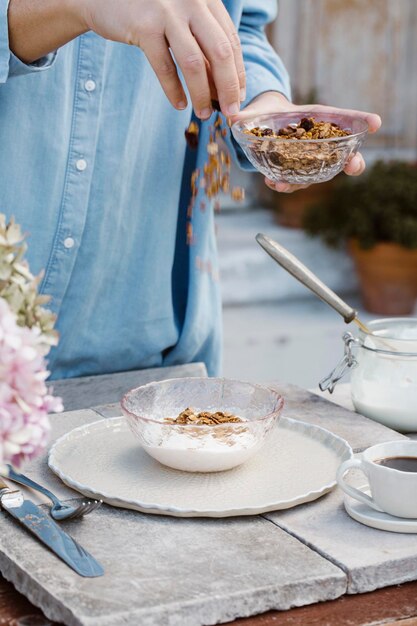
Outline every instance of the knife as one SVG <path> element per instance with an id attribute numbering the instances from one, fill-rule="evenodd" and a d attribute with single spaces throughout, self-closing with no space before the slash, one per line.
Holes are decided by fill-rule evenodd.
<path id="1" fill-rule="evenodd" d="M 25 498 L 21 490 L 11 490 L 0 477 L 0 508 L 4 509 L 34 535 L 70 567 L 80 575 L 86 577 L 96 577 L 104 575 L 103 567 L 83 548 L 71 537 L 66 533 L 40 508 L 30 500 Z"/>

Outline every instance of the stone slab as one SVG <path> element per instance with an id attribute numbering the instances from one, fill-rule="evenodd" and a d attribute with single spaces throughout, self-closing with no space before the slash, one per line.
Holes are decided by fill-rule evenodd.
<path id="1" fill-rule="evenodd" d="M 377 626 L 417 626 L 417 582 L 411 582 L 406 584 L 380 589 L 370 593 L 354 595 L 346 595 L 331 602 L 319 603 L 312 606 L 300 607 L 281 612 L 271 611 L 259 616 L 240 619 L 233 622 L 233 626 Z"/>
<path id="2" fill-rule="evenodd" d="M 268 385 L 283 395 L 285 401 L 284 414 L 288 417 L 308 422 L 325 428 L 348 441 L 354 451 L 359 452 L 372 445 L 388 441 L 406 439 L 405 436 L 357 413 L 348 410 L 320 396 L 293 385 L 273 382 Z"/>
<path id="3" fill-rule="evenodd" d="M 346 592 L 346 575 L 337 567 L 267 520 L 258 517 L 223 520 L 190 520 L 143 515 L 139 513 L 104 506 L 80 522 L 67 522 L 62 525 L 70 533 L 104 565 L 105 576 L 94 579 L 85 579 L 78 576 L 18 525 L 5 513 L 0 513 L 0 570 L 32 603 L 40 607 L 49 618 L 71 626 L 112 626 L 126 624 L 146 626 L 199 626 L 220 623 L 274 609 L 284 609 L 339 597 Z"/>
<path id="4" fill-rule="evenodd" d="M 204 363 L 193 363 L 189 364 L 160 368 L 154 368 L 102 375 L 52 381 L 51 385 L 54 390 L 55 395 L 62 397 L 66 411 L 88 408 L 99 405 L 118 402 L 129 389 L 154 381 L 171 378 L 207 376 L 207 371 Z"/>
<path id="5" fill-rule="evenodd" d="M 417 578 L 417 545 L 414 553 L 414 538 L 388 535 L 382 557 L 378 546 L 383 533 L 362 527 L 348 517 L 341 508 L 341 495 L 336 493 L 317 502 L 283 513 L 256 518 L 241 518 L 226 520 L 186 520 L 145 515 L 104 506 L 93 514 L 78 522 L 66 523 L 72 534 L 104 564 L 107 576 L 92 581 L 79 578 L 21 529 L 4 513 L 0 514 L 0 571 L 25 595 L 51 618 L 71 625 L 100 626 L 126 624 L 195 626 L 222 622 L 272 609 L 283 609 L 338 597 L 347 591 L 354 593 Z M 287 400 L 286 415 L 322 425 L 350 441 L 353 447 L 361 449 L 379 441 L 403 437 L 390 430 L 296 387 L 274 384 Z M 70 429 L 101 418 L 95 410 L 82 410 L 52 416 L 51 442 Z M 45 457 L 25 467 L 25 473 L 54 490 L 62 497 L 71 498 L 76 494 L 60 482 L 47 467 Z M 363 532 L 372 534 L 372 551 Z"/>
<path id="6" fill-rule="evenodd" d="M 97 406 L 93 407 L 94 412 L 99 416 L 108 418 L 113 417 L 118 417 L 122 415 L 121 407 L 120 406 L 120 402 L 115 403 L 111 403 Z"/>
<path id="7" fill-rule="evenodd" d="M 348 575 L 348 593 L 352 594 L 368 592 L 378 588 L 394 585 L 417 579 L 417 535 L 395 533 L 373 529 L 359 523 L 349 517 L 344 508 L 342 491 L 338 488 L 333 492 L 313 503 L 282 512 L 267 513 L 263 516 L 272 521 L 329 560 L 343 569 Z M 361 473 L 354 471 L 349 474 L 349 481 L 357 486 L 363 484 L 367 481 Z"/>

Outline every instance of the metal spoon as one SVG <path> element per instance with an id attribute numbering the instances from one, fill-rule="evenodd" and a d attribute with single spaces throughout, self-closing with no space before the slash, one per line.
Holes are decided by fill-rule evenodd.
<path id="1" fill-rule="evenodd" d="M 5 477 L 12 481 L 38 491 L 47 497 L 52 501 L 52 506 L 50 510 L 50 514 L 56 521 L 60 521 L 82 517 L 97 509 L 102 503 L 102 501 L 90 500 L 83 498 L 74 498 L 68 503 L 60 501 L 52 492 L 28 477 L 15 471 L 10 464 L 8 467 L 8 473 Z"/>
<path id="2" fill-rule="evenodd" d="M 326 285 L 297 258 L 282 246 L 270 238 L 263 234 L 258 234 L 255 239 L 267 253 L 280 265 L 300 282 L 308 288 L 323 301 L 329 305 L 341 315 L 347 324 L 355 320 L 365 332 L 371 334 L 371 332 L 363 323 L 358 320 L 357 311 L 351 307 Z"/>
<path id="3" fill-rule="evenodd" d="M 358 318 L 357 311 L 351 307 L 326 285 L 296 257 L 282 246 L 270 238 L 261 233 L 256 236 L 256 240 L 267 253 L 280 265 L 300 282 L 308 288 L 323 301 L 329 305 L 341 315 L 346 323 L 355 322 L 364 333 L 373 335 L 373 331 L 370 329 Z M 392 344 L 379 337 L 380 342 L 388 351 L 395 352 L 398 351 Z"/>
<path id="4" fill-rule="evenodd" d="M 282 246 L 270 238 L 263 234 L 258 234 L 255 239 L 267 253 L 280 265 L 300 282 L 308 288 L 323 301 L 329 305 L 341 315 L 346 323 L 355 322 L 364 333 L 373 335 L 373 332 L 358 318 L 357 311 L 351 307 L 326 285 L 296 257 Z M 395 353 L 397 349 L 384 339 L 379 338 L 380 343 L 388 350 Z"/>

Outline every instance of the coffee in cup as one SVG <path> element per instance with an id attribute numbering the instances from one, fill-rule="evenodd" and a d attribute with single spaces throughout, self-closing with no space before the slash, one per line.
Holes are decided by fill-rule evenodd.
<path id="1" fill-rule="evenodd" d="M 362 453 L 361 458 L 355 458 L 345 461 L 339 468 L 337 474 L 337 482 L 344 492 L 357 500 L 378 511 L 387 513 L 396 517 L 409 518 L 417 518 L 417 441 L 407 441 L 390 442 L 376 445 L 369 448 Z M 371 492 L 371 497 L 345 482 L 344 476 L 347 471 L 354 468 L 360 469 L 367 477 Z"/>

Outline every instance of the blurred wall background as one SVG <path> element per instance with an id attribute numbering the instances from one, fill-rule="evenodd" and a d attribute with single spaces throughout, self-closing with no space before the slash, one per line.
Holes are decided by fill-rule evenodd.
<path id="1" fill-rule="evenodd" d="M 417 0 L 279 0 L 279 14 L 269 33 L 271 41 L 283 59 L 290 73 L 295 103 L 308 102 L 311 96 L 319 103 L 378 112 L 383 117 L 383 126 L 380 132 L 367 140 L 366 151 L 371 156 L 417 160 Z"/>

